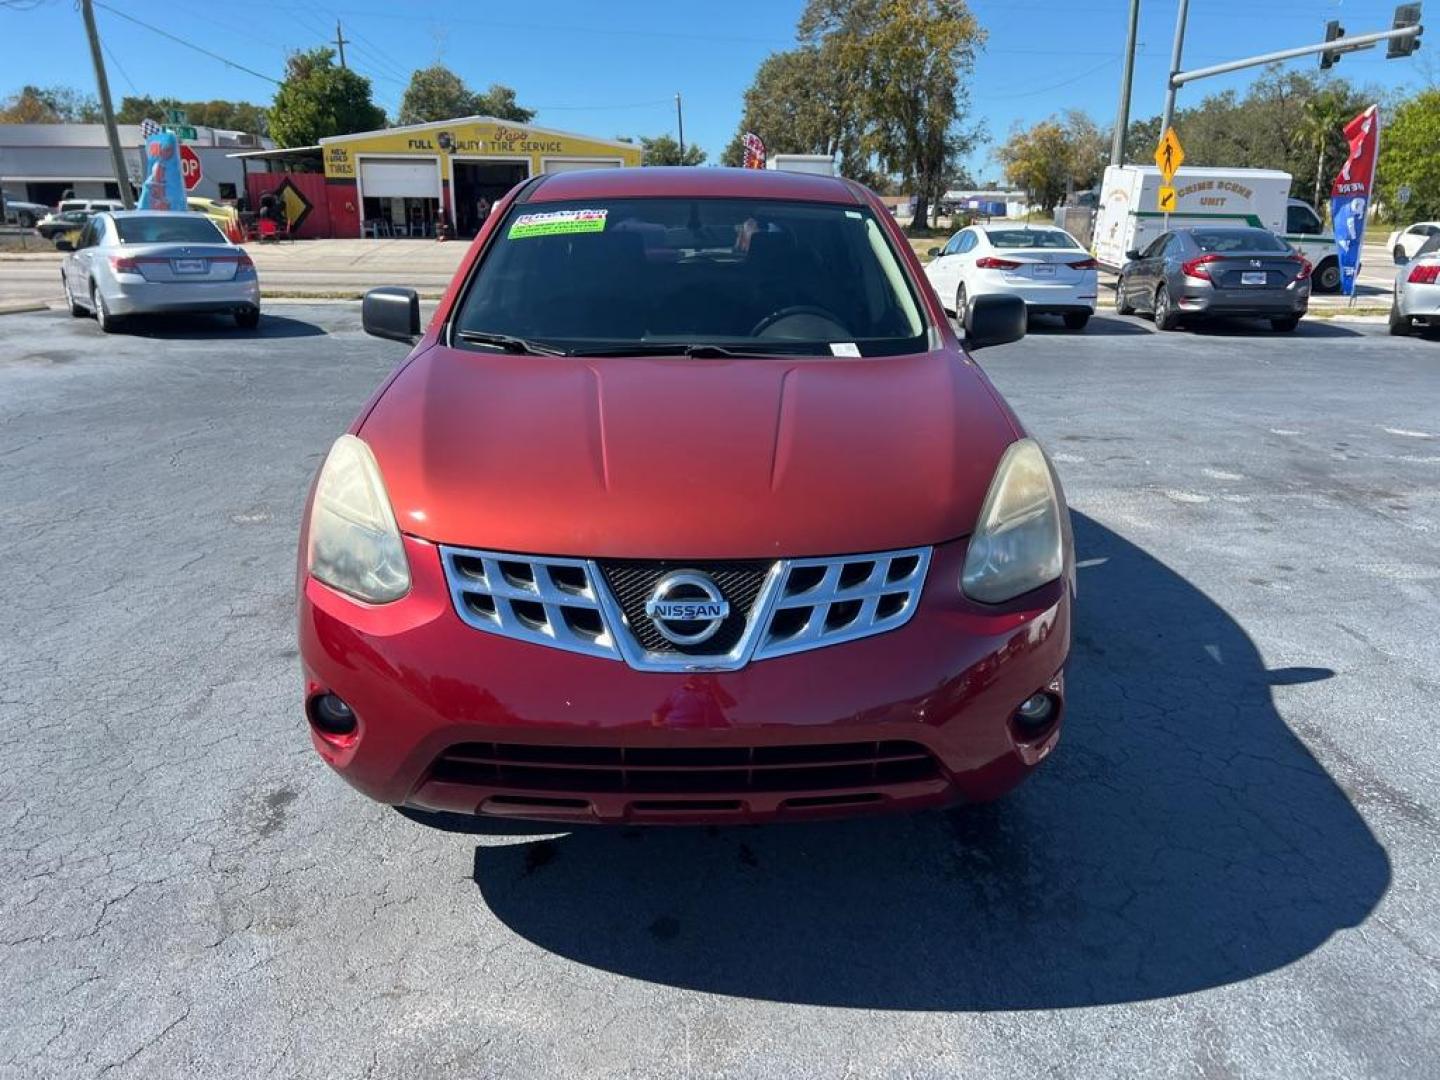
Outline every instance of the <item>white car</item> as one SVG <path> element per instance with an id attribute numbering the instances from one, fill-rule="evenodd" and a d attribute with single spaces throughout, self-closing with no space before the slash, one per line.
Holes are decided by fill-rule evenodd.
<path id="1" fill-rule="evenodd" d="M 1400 264 L 1414 258 L 1420 247 L 1433 236 L 1440 235 L 1440 222 L 1432 221 L 1416 222 L 1405 228 L 1391 233 L 1385 245 L 1391 251 L 1395 262 Z"/>
<path id="2" fill-rule="evenodd" d="M 983 295 L 1014 295 L 1025 301 L 1028 314 L 1061 315 L 1068 330 L 1083 330 L 1095 310 L 1098 293 L 1096 260 L 1066 231 L 1057 227 L 991 223 L 970 226 L 957 232 L 942 249 L 931 249 L 932 259 L 924 270 L 946 307 L 962 319 L 970 299 Z"/>
<path id="3" fill-rule="evenodd" d="M 75 244 L 63 239 L 56 247 L 70 252 L 62 262 L 62 281 L 71 313 L 79 318 L 92 313 L 104 332 L 115 332 L 128 315 L 191 312 L 229 312 L 241 328 L 255 328 L 260 318 L 260 290 L 254 264 L 244 249 L 230 242 L 210 219 L 190 212 L 122 211 L 96 214 L 86 222 Z"/>
<path id="4" fill-rule="evenodd" d="M 1399 271 L 1396 276 L 1389 322 L 1390 333 L 1399 336 L 1407 335 L 1417 324 L 1432 329 L 1440 327 L 1440 229 L 1415 251 L 1415 255 Z"/>

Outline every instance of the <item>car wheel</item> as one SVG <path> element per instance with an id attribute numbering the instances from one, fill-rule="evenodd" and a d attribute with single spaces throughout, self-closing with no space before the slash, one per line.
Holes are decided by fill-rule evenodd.
<path id="1" fill-rule="evenodd" d="M 35 225 L 35 219 L 32 213 L 22 211 L 17 213 L 17 221 L 19 226 L 25 228 L 33 228 Z"/>
<path id="2" fill-rule="evenodd" d="M 1341 270 L 1337 260 L 1327 258 L 1321 262 L 1314 276 L 1316 291 L 1325 294 L 1333 294 L 1340 291 L 1342 278 Z"/>
<path id="3" fill-rule="evenodd" d="M 966 309 L 968 302 L 968 296 L 966 288 L 963 283 L 957 289 L 955 304 L 955 315 L 957 320 L 963 328 L 965 321 Z"/>
<path id="4" fill-rule="evenodd" d="M 121 328 L 117 319 L 109 313 L 102 296 L 92 281 L 90 292 L 90 299 L 93 312 L 100 330 L 105 333 L 117 333 Z"/>
<path id="5" fill-rule="evenodd" d="M 1292 315 L 1278 318 L 1272 318 L 1270 321 L 1272 329 L 1277 332 L 1293 332 L 1298 326 L 1301 319 L 1301 315 Z"/>
<path id="6" fill-rule="evenodd" d="M 1175 310 L 1166 285 L 1162 284 L 1156 290 L 1154 305 L 1154 319 L 1157 330 L 1164 331 L 1172 331 L 1178 328 L 1179 322 L 1179 316 Z"/>
<path id="7" fill-rule="evenodd" d="M 78 318 L 87 316 L 88 312 L 75 298 L 68 279 L 62 272 L 62 284 L 67 304 L 71 315 Z"/>
<path id="8" fill-rule="evenodd" d="M 1404 248 L 1401 244 L 1396 244 L 1392 252 L 1393 260 L 1397 265 L 1407 261 L 1407 256 Z"/>
<path id="9" fill-rule="evenodd" d="M 258 326 L 260 319 L 260 311 L 258 307 L 247 307 L 238 309 L 234 313 L 234 318 L 238 327 L 242 329 L 254 329 Z"/>
<path id="10" fill-rule="evenodd" d="M 1388 327 L 1390 335 L 1397 336 L 1409 336 L 1412 326 L 1410 318 L 1400 313 L 1397 302 L 1392 301 L 1392 306 L 1389 313 Z"/>
<path id="11" fill-rule="evenodd" d="M 1126 297 L 1125 292 L 1125 284 L 1124 277 L 1117 278 L 1116 290 L 1115 309 L 1117 315 L 1133 315 L 1135 311 L 1134 307 Z"/>
<path id="12" fill-rule="evenodd" d="M 1072 331 L 1080 331 L 1084 329 L 1090 320 L 1091 316 L 1089 312 L 1073 312 L 1063 314 L 1063 320 L 1065 328 Z"/>

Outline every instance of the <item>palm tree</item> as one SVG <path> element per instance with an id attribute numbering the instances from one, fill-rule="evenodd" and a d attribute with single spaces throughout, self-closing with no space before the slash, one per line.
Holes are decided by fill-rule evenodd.
<path id="1" fill-rule="evenodd" d="M 1303 136 L 1316 153 L 1317 162 L 1312 205 L 1320 212 L 1326 181 L 1326 164 L 1331 148 L 1338 140 L 1339 134 L 1354 108 L 1345 88 L 1330 86 L 1305 102 L 1303 109 L 1302 128 Z"/>

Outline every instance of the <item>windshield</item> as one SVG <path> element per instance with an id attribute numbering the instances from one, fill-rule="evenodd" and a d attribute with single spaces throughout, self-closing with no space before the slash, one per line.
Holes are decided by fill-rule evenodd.
<path id="1" fill-rule="evenodd" d="M 1204 252 L 1224 253 L 1241 251 L 1246 252 L 1288 252 L 1290 247 L 1271 233 L 1261 229 L 1227 229 L 1221 230 L 1192 231 L 1191 236 L 1197 246 Z"/>
<path id="2" fill-rule="evenodd" d="M 1080 246 L 1066 233 L 1056 230 L 1004 229 L 990 229 L 985 231 L 993 247 L 1003 249 L 1076 249 Z"/>
<path id="3" fill-rule="evenodd" d="M 226 243 L 224 236 L 209 219 L 200 216 L 189 218 L 174 216 L 143 216 L 139 217 L 118 217 L 113 220 L 121 242 L 137 244 L 160 243 L 203 244 Z"/>
<path id="4" fill-rule="evenodd" d="M 853 206 L 749 199 L 635 198 L 514 206 L 477 270 L 454 325 L 456 335 L 503 335 L 572 352 L 674 351 L 711 344 L 733 351 L 839 355 L 886 355 L 924 350 L 925 327 L 916 296 L 880 225 L 866 209 Z"/>

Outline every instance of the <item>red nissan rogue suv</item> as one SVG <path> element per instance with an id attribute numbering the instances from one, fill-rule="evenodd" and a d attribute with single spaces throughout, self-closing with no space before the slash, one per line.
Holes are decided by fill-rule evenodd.
<path id="1" fill-rule="evenodd" d="M 843 179 L 766 171 L 643 168 L 535 176 L 498 203 L 424 332 L 413 291 L 377 288 L 364 299 L 365 329 L 415 346 L 330 451 L 311 491 L 300 548 L 299 629 L 307 714 L 315 748 L 347 781 L 374 799 L 413 808 L 581 822 L 744 822 L 923 808 L 998 797 L 1022 780 L 1054 748 L 1061 724 L 1074 576 L 1068 512 L 1052 466 L 966 350 L 1021 337 L 1024 305 L 1010 297 L 978 297 L 966 314 L 963 347 L 889 212 L 869 191 Z"/>

